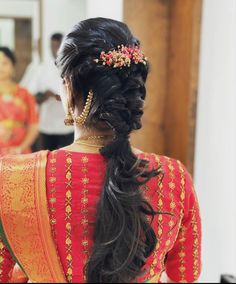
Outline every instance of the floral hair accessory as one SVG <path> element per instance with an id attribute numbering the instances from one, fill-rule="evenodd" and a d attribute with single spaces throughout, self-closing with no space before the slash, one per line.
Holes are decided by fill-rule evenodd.
<path id="1" fill-rule="evenodd" d="M 137 64 L 141 63 L 142 64 L 146 65 L 147 63 L 147 58 L 143 53 L 138 46 L 134 47 L 127 47 L 123 45 L 119 46 L 118 45 L 118 49 L 111 51 L 107 52 L 101 52 L 100 57 L 99 59 L 95 59 L 96 64 L 97 63 L 101 63 L 102 65 L 106 65 L 114 68 L 118 68 L 122 69 L 124 67 L 130 67 L 132 63 Z"/>

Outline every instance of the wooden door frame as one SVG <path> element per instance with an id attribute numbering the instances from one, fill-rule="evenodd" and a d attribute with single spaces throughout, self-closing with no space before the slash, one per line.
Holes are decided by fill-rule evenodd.
<path id="1" fill-rule="evenodd" d="M 170 156 L 180 160 L 184 162 L 190 172 L 194 174 L 194 164 L 195 142 L 198 87 L 199 60 L 200 50 L 201 25 L 202 13 L 202 0 L 186 0 L 183 4 L 183 0 L 171 0 L 169 22 L 170 20 L 169 54 L 167 78 L 168 78 L 167 93 L 164 122 L 165 120 L 165 153 Z"/>
<path id="2" fill-rule="evenodd" d="M 146 109 L 143 121 L 145 127 L 133 138 L 134 146 L 149 152 L 155 152 L 169 156 L 177 159 L 184 163 L 192 174 L 193 173 L 195 140 L 198 82 L 200 43 L 202 4 L 202 0 L 124 0 L 124 18 L 131 29 L 140 39 L 144 50 L 151 62 L 152 72 L 147 85 L 148 89 L 147 105 L 151 106 Z M 160 45 L 166 46 L 166 49 L 160 48 Z M 160 110 L 161 114 L 157 115 Z M 148 137 L 148 143 L 146 137 Z"/>

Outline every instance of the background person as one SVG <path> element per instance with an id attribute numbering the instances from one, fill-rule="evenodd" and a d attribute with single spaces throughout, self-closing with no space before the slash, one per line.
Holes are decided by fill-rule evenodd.
<path id="1" fill-rule="evenodd" d="M 66 128 L 63 123 L 64 113 L 61 103 L 56 100 L 58 94 L 60 93 L 61 79 L 57 69 L 55 65 L 55 59 L 63 38 L 63 35 L 60 33 L 56 33 L 51 36 L 51 41 L 50 43 L 52 55 L 52 59 L 49 61 L 40 65 L 33 74 L 29 74 L 26 72 L 25 76 L 22 80 L 22 82 L 36 97 L 36 99 L 40 107 L 40 117 L 39 124 L 40 136 L 37 145 L 39 151 L 41 149 L 54 150 L 72 143 L 74 135 L 73 134 L 73 128 Z"/>
<path id="2" fill-rule="evenodd" d="M 8 47 L 0 47 L 0 154 L 18 154 L 31 152 L 31 146 L 35 140 L 38 134 L 38 119 L 37 106 L 34 98 L 27 90 L 16 84 L 13 78 L 16 61 L 14 53 Z"/>

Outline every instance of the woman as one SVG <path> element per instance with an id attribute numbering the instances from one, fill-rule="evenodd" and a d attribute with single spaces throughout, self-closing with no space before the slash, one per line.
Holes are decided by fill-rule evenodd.
<path id="1" fill-rule="evenodd" d="M 38 132 L 38 118 L 36 108 L 36 104 L 33 97 L 28 92 L 13 81 L 13 76 L 16 60 L 12 51 L 5 47 L 0 47 L 0 155 L 7 154 L 13 154 L 30 153 L 30 148 L 37 136 Z"/>
<path id="2" fill-rule="evenodd" d="M 32 282 L 57 282 L 118 283 L 141 282 L 158 283 L 164 270 L 167 274 L 170 282 L 193 282 L 198 280 L 201 268 L 201 229 L 198 204 L 190 176 L 182 164 L 178 161 L 162 156 L 146 153 L 131 147 L 128 137 L 132 131 L 141 128 L 141 120 L 146 93 L 145 84 L 148 72 L 148 63 L 139 46 L 139 42 L 131 33 L 125 24 L 110 19 L 96 18 L 84 21 L 75 26 L 72 32 L 68 34 L 61 47 L 56 65 L 60 68 L 67 96 L 62 95 L 63 104 L 67 112 L 65 124 L 75 126 L 75 142 L 66 148 L 51 152 L 42 152 L 18 157 L 12 156 L 4 157 L 1 162 L 0 207 L 2 226 L 2 255 L 1 262 L 2 280 L 6 282 L 13 263 L 18 263 Z"/>

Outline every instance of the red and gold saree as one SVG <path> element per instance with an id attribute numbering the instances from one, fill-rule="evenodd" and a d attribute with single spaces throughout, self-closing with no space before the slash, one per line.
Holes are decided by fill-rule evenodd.
<path id="1" fill-rule="evenodd" d="M 101 191 L 106 168 L 106 160 L 99 154 L 70 152 L 62 150 L 51 152 L 41 152 L 34 154 L 18 156 L 8 156 L 1 159 L 0 172 L 0 214 L 2 225 L 2 242 L 0 242 L 0 282 L 9 282 L 13 265 L 16 261 L 25 273 L 30 281 L 44 283 L 68 283 L 73 282 L 82 283 L 87 281 L 84 272 L 84 266 L 89 257 L 93 242 L 94 223 L 96 219 L 96 207 Z M 140 282 L 158 283 L 164 270 L 171 280 L 178 282 L 192 282 L 198 280 L 201 269 L 201 225 L 198 204 L 190 176 L 180 162 L 166 157 L 141 153 L 142 158 L 150 160 L 150 167 L 161 167 L 164 174 L 163 178 L 157 177 L 153 178 L 142 189 L 150 202 L 158 212 L 168 212 L 172 215 L 157 215 L 152 224 L 158 238 L 158 243 L 154 252 L 148 259 L 145 268 L 146 273 L 136 281 Z"/>

